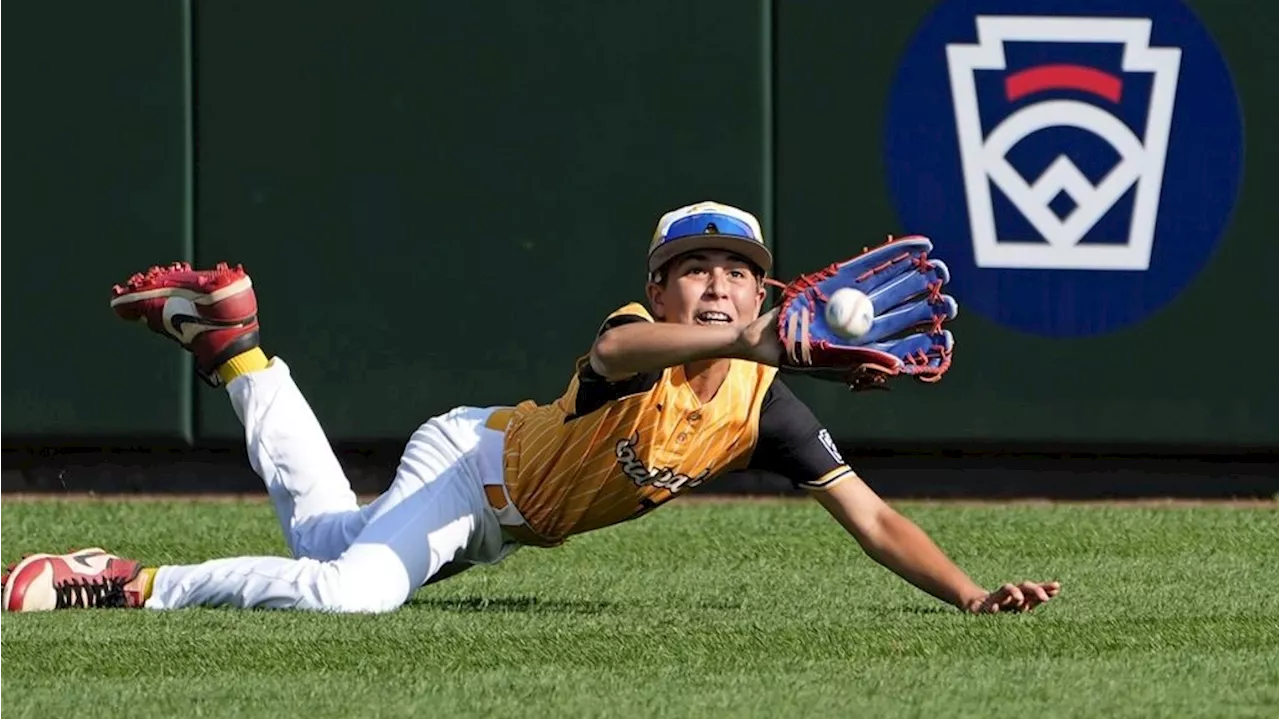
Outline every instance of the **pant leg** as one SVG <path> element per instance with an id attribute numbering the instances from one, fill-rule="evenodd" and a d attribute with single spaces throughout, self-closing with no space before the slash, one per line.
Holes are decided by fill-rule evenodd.
<path id="1" fill-rule="evenodd" d="M 446 433 L 439 418 L 421 427 L 410 440 L 391 490 L 367 508 L 368 523 L 347 550 L 334 560 L 324 561 L 311 558 L 249 557 L 216 560 L 189 566 L 163 567 L 158 570 L 147 608 L 170 609 L 192 606 L 220 606 L 276 608 L 340 612 L 381 612 L 396 609 L 445 565 L 454 560 L 489 562 L 505 544 L 497 517 L 486 500 L 472 461 L 454 440 L 460 434 L 455 426 Z"/>
<path id="2" fill-rule="evenodd" d="M 273 358 L 268 368 L 238 377 L 228 385 L 227 391 L 235 412 L 244 426 L 249 461 L 255 471 L 264 481 L 293 556 L 320 559 L 335 559 L 352 543 L 366 523 L 358 502 L 319 422 L 292 378 L 288 365 L 281 358 Z"/>

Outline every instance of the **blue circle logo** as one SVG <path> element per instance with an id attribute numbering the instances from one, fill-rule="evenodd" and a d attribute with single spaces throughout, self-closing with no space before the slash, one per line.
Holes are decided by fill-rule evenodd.
<path id="1" fill-rule="evenodd" d="M 1061 337 L 1100 334 L 1137 322 L 1169 303 L 1207 263 L 1235 204 L 1242 170 L 1243 133 L 1240 107 L 1230 73 L 1213 40 L 1189 9 L 1177 0 L 1080 0 L 1066 5 L 1056 0 L 947 0 L 931 14 L 906 49 L 891 92 L 884 150 L 890 188 L 904 231 L 928 235 L 951 270 L 953 292 L 963 305 L 1003 325 L 1034 334 Z"/>

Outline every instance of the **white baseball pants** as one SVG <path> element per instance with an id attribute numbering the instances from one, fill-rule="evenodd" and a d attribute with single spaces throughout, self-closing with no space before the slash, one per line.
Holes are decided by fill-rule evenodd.
<path id="1" fill-rule="evenodd" d="M 294 558 L 262 556 L 220 559 L 194 565 L 159 567 L 146 608 L 169 609 L 192 606 L 234 606 L 342 612 L 384 612 L 396 609 L 451 560 L 483 565 L 498 562 L 519 546 L 505 539 L 498 518 L 486 499 L 482 486 L 502 482 L 502 434 L 483 426 L 492 409 L 462 407 L 426 422 L 410 437 L 391 487 L 373 502 L 361 507 L 320 425 L 281 358 L 274 358 L 266 369 L 238 377 L 226 387 L 235 410 L 244 426 L 250 464 L 264 481 Z"/>

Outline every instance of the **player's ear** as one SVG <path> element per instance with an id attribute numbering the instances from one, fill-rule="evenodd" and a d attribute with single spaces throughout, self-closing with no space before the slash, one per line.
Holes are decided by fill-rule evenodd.
<path id="1" fill-rule="evenodd" d="M 662 320 L 665 316 L 665 286 L 657 282 L 650 280 L 646 286 L 646 295 L 653 315 L 655 319 Z"/>

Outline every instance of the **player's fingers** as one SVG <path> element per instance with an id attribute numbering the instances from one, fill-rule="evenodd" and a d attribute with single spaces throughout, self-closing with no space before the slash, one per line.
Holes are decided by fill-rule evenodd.
<path id="1" fill-rule="evenodd" d="M 1021 606 L 1024 602 L 1024 596 L 1022 592 L 1017 586 L 1008 583 L 1002 586 L 1001 590 L 1006 596 L 1006 600 L 1002 603 L 1006 606 L 1013 607 Z"/>
<path id="2" fill-rule="evenodd" d="M 1023 586 L 1024 593 L 1030 595 L 1029 599 L 1036 603 L 1041 603 L 1049 601 L 1050 597 L 1047 591 L 1040 584 L 1033 582 L 1026 582 Z"/>
<path id="3" fill-rule="evenodd" d="M 1039 603 L 1033 592 L 1025 586 L 1015 586 L 1015 594 L 1011 601 L 1010 609 L 1019 612 L 1024 612 L 1029 610 Z"/>

